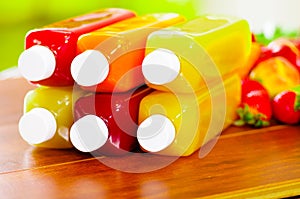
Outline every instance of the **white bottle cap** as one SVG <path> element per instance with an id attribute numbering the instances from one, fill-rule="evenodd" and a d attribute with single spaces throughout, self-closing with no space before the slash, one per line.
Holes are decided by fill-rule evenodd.
<path id="1" fill-rule="evenodd" d="M 149 117 L 142 122 L 139 126 L 137 132 L 137 138 L 140 145 L 142 147 L 146 150 L 150 152 L 158 152 L 166 148 L 167 147 L 174 141 L 175 137 L 175 128 L 172 122 L 165 116 L 157 114 L 156 114 Z"/>
<path id="2" fill-rule="evenodd" d="M 96 150 L 103 146 L 106 142 L 108 138 L 109 134 L 108 129 L 106 125 L 102 119 L 97 116 L 93 115 L 86 115 L 75 122 L 72 126 L 70 130 L 70 139 L 75 148 L 76 148 L 80 151 L 85 152 L 91 152 Z"/>
<path id="3" fill-rule="evenodd" d="M 101 83 L 102 82 L 107 78 L 109 71 L 109 65 L 108 61 L 104 55 L 100 52 L 96 50 L 87 50 L 82 53 L 76 56 L 73 60 L 71 64 L 71 72 L 72 76 L 76 83 L 82 86 L 94 86 Z"/>
<path id="4" fill-rule="evenodd" d="M 51 50 L 47 47 L 39 45 L 35 45 L 21 53 L 18 60 L 18 67 L 23 77 L 30 81 L 38 81 L 43 80 L 50 77 L 54 72 L 55 71 L 56 63 L 55 56 Z"/>
<path id="5" fill-rule="evenodd" d="M 179 75 L 180 71 L 180 61 L 179 59 L 172 51 L 165 49 L 160 48 L 155 50 L 147 55 L 145 57 L 142 64 L 142 71 L 144 76 L 147 81 L 153 84 L 158 85 L 162 85 L 168 83 L 172 81 Z"/>
<path id="6" fill-rule="evenodd" d="M 19 132 L 22 138 L 27 142 L 31 144 L 39 144 L 41 143 L 49 140 L 55 135 L 57 127 L 56 119 L 52 113 L 46 109 L 42 108 L 34 108 L 22 116 L 19 122 Z"/>

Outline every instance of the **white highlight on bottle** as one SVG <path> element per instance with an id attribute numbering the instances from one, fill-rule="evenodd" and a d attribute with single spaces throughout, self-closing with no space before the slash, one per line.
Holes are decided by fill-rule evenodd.
<path id="1" fill-rule="evenodd" d="M 18 60 L 18 68 L 23 77 L 30 81 L 38 81 L 46 79 L 50 77 L 54 73 L 56 65 L 56 61 L 55 56 L 51 50 L 47 47 L 39 45 L 35 45 L 30 48 L 22 52 Z"/>
<path id="2" fill-rule="evenodd" d="M 96 150 L 103 146 L 106 142 L 108 138 L 109 134 L 108 129 L 106 125 L 102 119 L 95 115 L 86 115 L 75 122 L 72 126 L 70 130 L 70 140 L 74 147 L 80 151 L 85 152 L 91 152 Z"/>
<path id="3" fill-rule="evenodd" d="M 73 60 L 71 64 L 71 74 L 73 78 L 78 85 L 85 86 L 94 86 L 101 83 L 102 82 L 107 78 L 109 71 L 109 64 L 107 58 L 100 52 L 96 50 L 87 50 L 82 53 L 76 56 Z"/>
<path id="4" fill-rule="evenodd" d="M 137 138 L 140 145 L 142 147 L 146 150 L 150 152 L 158 152 L 166 148 L 167 147 L 174 141 L 176 132 L 175 128 L 171 120 L 169 119 L 165 116 L 158 114 L 154 114 L 156 115 L 152 115 L 143 121 L 139 126 L 137 132 Z"/>
<path id="5" fill-rule="evenodd" d="M 180 71 L 180 61 L 178 57 L 171 51 L 166 49 L 160 48 L 155 50 L 147 55 L 145 57 L 142 64 L 142 71 L 144 76 L 147 81 L 153 84 L 158 85 L 162 85 L 168 83 L 172 81 L 179 75 Z"/>
<path id="6" fill-rule="evenodd" d="M 22 116 L 19 121 L 19 132 L 22 138 L 27 142 L 31 144 L 39 144 L 49 140 L 55 135 L 57 129 L 57 125 L 56 120 L 54 116 L 51 112 L 44 108 L 34 108 Z"/>

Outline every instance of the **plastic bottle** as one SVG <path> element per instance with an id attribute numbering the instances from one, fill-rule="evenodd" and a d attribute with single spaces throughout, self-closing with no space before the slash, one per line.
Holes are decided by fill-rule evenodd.
<path id="1" fill-rule="evenodd" d="M 24 99 L 24 115 L 20 118 L 19 123 L 19 132 L 22 138 L 28 143 L 37 147 L 54 148 L 71 148 L 73 147 L 70 141 L 69 136 L 69 130 L 74 121 L 73 116 L 73 109 L 74 101 L 84 93 L 78 89 L 73 93 L 73 87 L 39 87 L 35 89 L 30 91 L 26 95 Z"/>
<path id="2" fill-rule="evenodd" d="M 100 28 L 125 19 L 135 16 L 133 12 L 128 10 L 115 8 L 108 8 L 101 10 L 54 23 L 41 28 L 32 30 L 27 33 L 25 40 L 25 51 L 20 56 L 18 62 L 18 66 L 21 73 L 25 78 L 35 84 L 47 86 L 70 86 L 75 84 L 70 72 L 70 66 L 73 59 L 76 55 L 77 45 L 77 40 L 80 35 L 87 33 Z"/>
<path id="3" fill-rule="evenodd" d="M 74 112 L 75 122 L 71 128 L 70 135 L 71 141 L 77 150 L 84 152 L 90 152 L 94 154 L 111 155 L 123 155 L 138 148 L 138 145 L 136 137 L 136 132 L 138 121 L 139 102 L 153 90 L 151 89 L 142 87 L 125 93 L 98 93 L 80 98 L 75 104 Z"/>
<path id="4" fill-rule="evenodd" d="M 75 81 L 85 89 L 100 92 L 125 92 L 141 85 L 145 83 L 141 71 L 141 64 L 144 56 L 147 37 L 150 33 L 159 29 L 185 21 L 184 17 L 175 13 L 153 13 L 148 15 L 139 16 L 122 21 L 81 36 L 78 40 L 78 52 L 81 53 L 73 61 L 71 67 L 71 72 Z"/>
<path id="5" fill-rule="evenodd" d="M 236 109 L 240 103 L 241 81 L 237 74 L 220 82 L 213 85 L 211 89 L 207 88 L 193 94 L 178 94 L 169 92 L 155 91 L 147 96 L 141 101 L 139 115 L 139 126 L 137 132 L 137 138 L 142 149 L 149 152 L 165 155 L 174 156 L 187 156 L 193 153 L 205 144 L 216 137 L 236 119 Z"/>
<path id="6" fill-rule="evenodd" d="M 205 87 L 205 81 L 213 81 L 220 76 L 228 75 L 233 73 L 244 66 L 250 54 L 251 42 L 251 33 L 247 21 L 238 18 L 226 16 L 227 17 L 215 16 L 201 16 L 182 24 L 153 32 L 148 37 L 146 48 L 146 55 L 142 65 L 142 71 L 148 86 L 156 89 L 165 91 L 172 90 L 177 92 L 188 93 L 195 92 Z"/>

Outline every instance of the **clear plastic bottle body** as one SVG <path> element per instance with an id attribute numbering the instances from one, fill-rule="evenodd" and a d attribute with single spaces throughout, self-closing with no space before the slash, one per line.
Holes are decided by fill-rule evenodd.
<path id="1" fill-rule="evenodd" d="M 18 66 L 23 76 L 30 81 L 35 84 L 46 86 L 70 86 L 75 84 L 70 72 L 70 66 L 72 61 L 76 55 L 77 43 L 78 37 L 81 35 L 122 20 L 135 16 L 135 14 L 131 11 L 123 9 L 107 9 L 104 9 L 72 18 L 53 23 L 43 27 L 29 31 L 26 35 L 25 40 L 25 51 L 20 56 Z M 36 46 L 40 47 L 36 51 L 34 50 Z M 40 53 L 44 51 L 49 51 L 45 53 Z M 39 63 L 35 62 L 39 59 Z"/>
<path id="2" fill-rule="evenodd" d="M 241 99 L 240 95 L 241 91 L 240 78 L 236 75 L 235 75 L 224 80 L 224 83 L 221 83 L 215 86 L 210 89 L 206 88 L 196 93 L 188 94 L 181 94 L 169 92 L 155 91 L 144 98 L 141 102 L 139 115 L 139 119 L 138 139 L 142 148 L 146 151 L 153 152 L 158 154 L 176 156 L 188 156 L 213 139 L 232 123 L 236 118 L 236 108 L 239 106 Z M 165 131 L 161 131 L 164 126 L 168 125 L 167 122 L 161 122 L 161 126 L 155 128 L 159 131 L 153 131 L 145 137 L 139 137 L 139 135 L 143 135 L 143 126 L 149 129 L 151 128 L 151 117 L 158 115 L 167 118 L 172 124 L 174 128 L 169 128 Z M 164 146 L 157 146 L 158 142 L 150 140 L 159 134 L 170 134 L 166 136 L 160 135 L 166 137 L 174 137 L 172 142 L 164 143 L 163 140 L 159 140 Z M 152 148 L 161 149 L 156 151 L 151 151 Z M 139 134 L 140 127 L 141 129 L 141 134 Z M 152 147 L 152 145 L 156 145 L 156 147 Z"/>
<path id="3" fill-rule="evenodd" d="M 197 91 L 205 87 L 205 81 L 213 81 L 219 77 L 234 73 L 245 65 L 250 53 L 251 43 L 251 34 L 248 23 L 244 20 L 228 17 L 217 17 L 203 16 L 179 25 L 154 32 L 149 35 L 146 47 L 146 56 L 143 63 L 143 73 L 149 86 L 156 89 L 165 91 L 174 90 L 184 93 L 188 93 Z M 175 57 L 173 63 L 155 63 L 156 57 L 150 55 L 157 50 L 165 50 L 170 52 Z M 171 79 L 164 81 L 158 80 L 155 82 L 156 77 L 151 80 L 151 76 L 167 67 L 171 68 L 161 76 L 166 76 L 173 70 L 175 74 Z M 163 60 L 166 58 L 160 54 L 155 55 Z M 174 65 L 179 65 L 179 69 L 175 69 Z"/>
<path id="4" fill-rule="evenodd" d="M 72 148 L 73 146 L 70 141 L 69 134 L 70 128 L 74 121 L 73 116 L 73 110 L 74 100 L 83 95 L 82 91 L 77 90 L 73 96 L 73 87 L 39 87 L 35 89 L 30 91 L 26 95 L 24 99 L 24 114 L 21 118 L 19 123 L 19 127 L 20 133 L 25 141 L 29 142 L 28 143 L 37 147 L 52 148 Z M 49 133 L 48 129 L 48 125 L 52 120 L 56 126 Z M 43 137 L 40 143 L 34 143 L 35 137 L 42 136 Z M 42 109 L 43 111 L 42 115 L 37 115 L 32 112 L 39 109 Z M 45 116 L 43 113 L 50 115 L 45 118 L 40 120 L 41 116 Z M 38 120 L 45 124 L 37 124 Z M 42 134 L 50 134 L 46 136 Z"/>
<path id="5" fill-rule="evenodd" d="M 138 145 L 136 137 L 136 131 L 138 124 L 138 116 L 140 101 L 153 90 L 146 87 L 142 87 L 128 92 L 116 93 L 97 93 L 83 97 L 77 100 L 74 109 L 74 116 L 75 122 L 71 129 L 71 140 L 75 147 L 82 152 L 89 152 L 96 155 L 102 154 L 103 155 L 109 155 L 116 156 L 123 155 L 138 149 Z"/>
<path id="6" fill-rule="evenodd" d="M 119 92 L 125 92 L 141 85 L 145 83 L 141 70 L 141 66 L 145 53 L 145 47 L 147 38 L 150 33 L 159 29 L 185 21 L 184 17 L 175 13 L 153 13 L 148 15 L 134 17 L 92 32 L 81 36 L 78 41 L 78 53 L 80 53 L 73 62 L 71 68 L 74 72 L 72 75 L 76 82 L 85 89 L 100 92 L 110 92 L 114 91 Z M 96 51 L 102 54 L 105 58 L 102 64 L 92 70 L 84 70 L 87 68 L 93 68 L 86 63 L 90 56 L 82 56 L 89 50 Z M 96 77 L 94 82 L 90 84 L 86 84 L 80 81 L 80 76 L 87 77 L 92 73 L 99 71 L 99 76 L 103 75 L 99 68 L 103 68 L 105 64 L 106 70 L 105 75 L 99 82 Z M 93 65 L 97 64 L 101 62 L 100 57 L 98 61 L 94 61 Z"/>

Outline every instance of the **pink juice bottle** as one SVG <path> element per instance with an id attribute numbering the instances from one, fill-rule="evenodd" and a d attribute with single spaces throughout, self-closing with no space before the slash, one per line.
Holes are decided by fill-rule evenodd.
<path id="1" fill-rule="evenodd" d="M 32 30 L 27 33 L 25 40 L 25 51 L 20 56 L 18 62 L 18 67 L 22 75 L 28 80 L 35 84 L 50 86 L 68 86 L 73 85 L 74 81 L 70 72 L 70 65 L 77 52 L 77 41 L 79 36 L 92 31 L 119 21 L 135 16 L 135 13 L 128 10 L 115 8 L 108 8 L 65 20 L 48 25 L 41 28 Z"/>
<path id="2" fill-rule="evenodd" d="M 136 90 L 120 93 L 98 93 L 83 97 L 76 101 L 74 109 L 74 119 L 75 121 L 70 130 L 70 138 L 72 143 L 79 151 L 86 152 L 90 152 L 98 154 L 111 155 L 123 155 L 138 148 L 136 133 L 138 122 L 139 105 L 141 100 L 153 90 L 144 86 Z"/>

